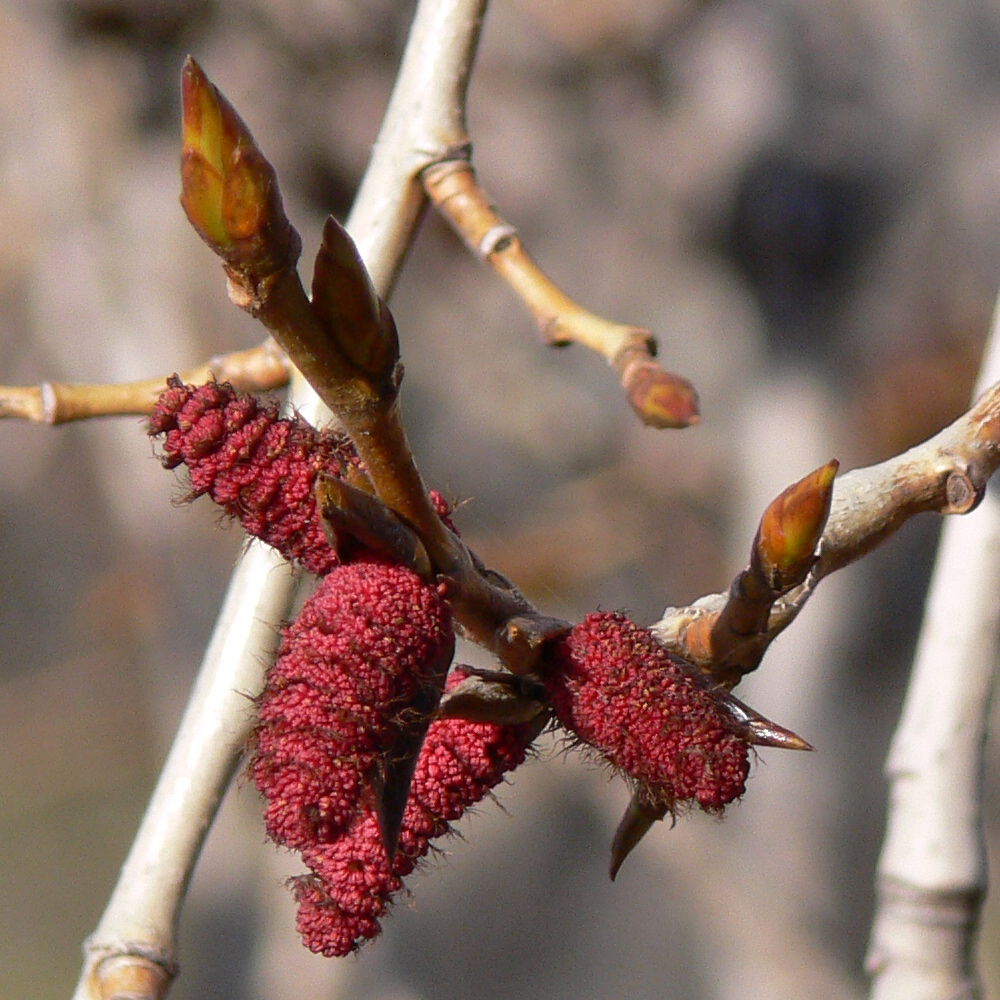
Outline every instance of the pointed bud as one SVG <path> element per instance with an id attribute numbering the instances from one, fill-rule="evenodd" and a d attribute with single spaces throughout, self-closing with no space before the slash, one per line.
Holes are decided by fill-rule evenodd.
<path id="1" fill-rule="evenodd" d="M 230 267 L 261 277 L 295 264 L 301 248 L 300 238 L 285 216 L 274 169 L 259 150 L 249 130 L 233 107 L 208 79 L 190 56 L 185 63 L 182 74 L 183 131 L 181 203 L 197 233 Z"/>
<path id="2" fill-rule="evenodd" d="M 442 696 L 437 712 L 438 718 L 461 719 L 470 722 L 515 725 L 533 721 L 546 711 L 544 687 L 532 684 L 524 678 L 498 671 L 479 670 L 463 666 L 467 676 Z"/>
<path id="3" fill-rule="evenodd" d="M 626 361 L 622 368 L 622 384 L 626 391 L 630 403 L 645 425 L 660 429 L 681 429 L 698 423 L 700 419 L 698 395 L 694 387 L 687 379 L 664 370 L 658 362 L 643 354 Z"/>
<path id="4" fill-rule="evenodd" d="M 323 240 L 315 262 L 312 293 L 313 307 L 330 336 L 353 363 L 369 375 L 387 378 L 393 373 L 399 354 L 398 336 L 391 313 L 378 297 L 356 246 L 348 233 L 333 217 L 329 217 L 324 227 Z"/>
<path id="5" fill-rule="evenodd" d="M 417 534 L 388 507 L 376 497 L 332 475 L 320 473 L 316 481 L 315 496 L 323 528 L 333 549 L 352 539 L 393 561 L 406 566 L 425 579 L 432 578 L 433 569 L 425 547 Z"/>
<path id="6" fill-rule="evenodd" d="M 381 781 L 376 783 L 376 809 L 382 843 L 388 858 L 395 857 L 404 815 L 418 758 L 440 695 L 440 688 L 424 688 L 407 707 L 411 723 L 404 728 L 388 756 Z"/>
<path id="7" fill-rule="evenodd" d="M 766 746 L 793 750 L 812 751 L 816 748 L 792 731 L 773 722 L 749 707 L 731 694 L 722 690 L 716 690 L 714 694 L 720 710 L 729 717 L 735 727 L 735 731 L 750 744 L 758 746 Z"/>
<path id="8" fill-rule="evenodd" d="M 762 517 L 755 546 L 755 556 L 776 593 L 783 593 L 803 580 L 814 562 L 816 549 L 822 536 L 829 515 L 835 477 L 839 467 L 838 460 L 832 460 L 785 490 L 770 504 Z"/>
<path id="9" fill-rule="evenodd" d="M 655 822 L 663 820 L 668 810 L 667 806 L 651 804 L 640 790 L 635 790 L 613 838 L 609 871 L 610 879 L 614 881 L 622 863 L 643 838 Z"/>

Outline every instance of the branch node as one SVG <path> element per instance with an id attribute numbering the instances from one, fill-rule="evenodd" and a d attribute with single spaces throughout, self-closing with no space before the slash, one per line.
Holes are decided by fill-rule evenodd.
<path id="1" fill-rule="evenodd" d="M 501 223 L 490 228 L 483 236 L 478 245 L 478 252 L 481 257 L 487 258 L 495 252 L 501 252 L 507 248 L 513 238 L 517 238 L 517 228 L 509 224 Z"/>
<path id="2" fill-rule="evenodd" d="M 945 488 L 946 500 L 946 506 L 941 513 L 948 514 L 964 514 L 972 511 L 980 504 L 985 495 L 986 485 L 981 474 L 977 475 L 975 467 L 970 466 L 966 469 L 956 469 L 948 475 Z"/>
<path id="3" fill-rule="evenodd" d="M 160 1000 L 165 996 L 176 973 L 176 964 L 161 957 L 153 957 L 133 952 L 110 955 L 99 962 L 93 971 L 94 995 L 103 1000 Z"/>

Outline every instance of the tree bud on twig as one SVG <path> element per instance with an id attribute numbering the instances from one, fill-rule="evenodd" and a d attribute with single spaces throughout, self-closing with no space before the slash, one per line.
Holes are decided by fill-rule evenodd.
<path id="1" fill-rule="evenodd" d="M 754 554 L 776 597 L 801 582 L 815 559 L 815 554 L 829 515 L 835 477 L 839 468 L 838 460 L 832 460 L 787 488 L 768 506 L 761 520 L 754 549 Z"/>
<path id="2" fill-rule="evenodd" d="M 189 56 L 182 71 L 183 133 L 181 203 L 191 223 L 205 242 L 232 268 L 260 279 L 283 268 L 294 266 L 301 250 L 301 240 L 285 215 L 274 169 L 261 153 L 245 123 L 225 97 L 213 85 L 196 62 Z"/>
<path id="3" fill-rule="evenodd" d="M 398 338 L 394 321 L 390 311 L 378 297 L 355 244 L 347 232 L 332 216 L 325 223 L 322 243 L 316 258 L 312 290 L 312 302 L 314 310 L 329 335 L 353 363 L 370 377 L 388 378 L 392 375 L 399 356 Z"/>
<path id="4" fill-rule="evenodd" d="M 621 374 L 621 380 L 629 402 L 645 425 L 659 429 L 681 429 L 700 422 L 698 394 L 691 382 L 683 377 L 667 371 L 646 352 L 628 350 L 615 363 Z"/>

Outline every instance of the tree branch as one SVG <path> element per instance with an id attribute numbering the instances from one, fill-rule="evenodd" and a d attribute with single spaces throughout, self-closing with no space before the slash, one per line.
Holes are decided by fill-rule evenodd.
<path id="1" fill-rule="evenodd" d="M 981 816 L 982 781 L 989 706 L 996 679 L 1000 598 L 1000 498 L 990 492 L 975 519 L 949 521 L 944 527 L 907 695 L 886 766 L 890 787 L 889 819 L 878 869 L 877 906 L 866 965 L 872 977 L 872 1000 L 972 1000 L 982 995 L 973 959 L 981 906 L 987 889 L 987 864 Z M 1000 309 L 999 305 L 980 375 L 980 387 L 1000 377 Z M 972 411 L 982 415 L 969 428 L 984 428 L 996 422 L 995 412 L 984 410 L 984 396 Z M 980 450 L 993 454 L 996 446 L 982 443 Z"/>
<path id="2" fill-rule="evenodd" d="M 167 376 L 136 382 L 85 385 L 47 382 L 37 386 L 0 386 L 0 418 L 13 418 L 51 425 L 98 417 L 150 414 L 166 383 Z M 239 389 L 250 392 L 265 392 L 284 387 L 289 382 L 290 366 L 286 356 L 269 337 L 263 344 L 248 350 L 234 352 L 212 358 L 206 364 L 179 374 L 186 383 L 199 384 L 212 379 L 229 382 Z"/>
<path id="3" fill-rule="evenodd" d="M 738 658 L 713 659 L 713 647 L 703 637 L 721 617 L 729 602 L 729 595 L 711 594 L 685 608 L 668 608 L 653 630 L 674 653 L 697 664 L 729 687 L 739 681 L 737 676 L 755 668 L 768 644 L 794 621 L 822 578 L 863 557 L 918 513 L 961 514 L 974 510 L 985 494 L 986 483 L 1000 464 L 1000 383 L 992 385 L 980 396 L 970 410 L 929 440 L 880 464 L 847 472 L 834 481 L 830 513 L 816 553 L 816 561 L 803 583 L 774 602 L 766 623 L 756 639 L 759 655 L 740 663 Z"/>
<path id="4" fill-rule="evenodd" d="M 618 371 L 629 402 L 644 423 L 657 428 L 683 428 L 699 422 L 697 394 L 690 381 L 664 370 L 654 358 L 658 344 L 649 329 L 609 321 L 582 308 L 561 290 L 539 268 L 523 246 L 515 228 L 498 214 L 487 195 L 479 186 L 466 148 L 460 154 L 429 166 L 423 173 L 423 185 L 434 204 L 476 256 L 490 265 L 530 309 L 546 343 L 558 347 L 577 342 L 604 356 Z"/>

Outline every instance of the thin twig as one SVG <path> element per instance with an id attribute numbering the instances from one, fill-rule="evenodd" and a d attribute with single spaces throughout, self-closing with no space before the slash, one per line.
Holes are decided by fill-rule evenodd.
<path id="1" fill-rule="evenodd" d="M 950 521 L 943 530 L 907 696 L 886 766 L 890 784 L 889 818 L 878 870 L 878 899 L 866 966 L 872 976 L 872 1000 L 972 1000 L 982 995 L 973 959 L 981 907 L 987 888 L 987 862 L 982 825 L 982 781 L 989 706 L 997 671 L 1000 600 L 1000 498 L 990 492 L 975 518 Z M 980 374 L 980 386 L 1000 377 L 1000 305 Z"/>
<path id="2" fill-rule="evenodd" d="M 99 417 L 150 414 L 166 383 L 166 376 L 136 382 L 101 384 L 45 383 L 35 386 L 0 386 L 0 418 L 13 418 L 51 425 Z M 187 383 L 200 384 L 211 379 L 230 382 L 237 388 L 249 392 L 267 392 L 284 387 L 289 382 L 290 368 L 287 358 L 269 337 L 264 343 L 254 348 L 218 356 L 198 367 L 181 373 L 180 377 Z"/>
<path id="3" fill-rule="evenodd" d="M 428 167 L 422 174 L 424 186 L 431 200 L 476 256 L 490 265 L 530 309 L 546 343 L 557 347 L 577 342 L 604 356 L 618 371 L 629 402 L 646 425 L 661 428 L 683 428 L 699 421 L 697 392 L 688 380 L 664 370 L 654 357 L 657 350 L 656 340 L 648 328 L 612 322 L 582 308 L 548 278 L 526 251 L 514 227 L 499 215 L 485 192 L 479 186 L 466 148 L 461 153 Z"/>
<path id="4" fill-rule="evenodd" d="M 973 510 L 985 495 L 986 483 L 1000 464 L 1000 382 L 983 393 L 970 410 L 929 440 L 877 465 L 853 470 L 835 479 L 830 514 L 818 548 L 816 561 L 804 582 L 774 603 L 763 639 L 766 646 L 796 618 L 822 578 L 860 558 L 887 539 L 908 520 L 919 513 L 960 514 Z M 689 641 L 688 631 L 698 620 L 717 620 L 727 602 L 728 595 L 712 594 L 685 608 L 668 608 L 653 630 L 674 653 L 697 664 L 712 674 L 717 669 L 711 658 L 711 649 L 700 640 L 704 626 L 699 624 Z M 733 684 L 726 664 L 726 683 Z"/>

